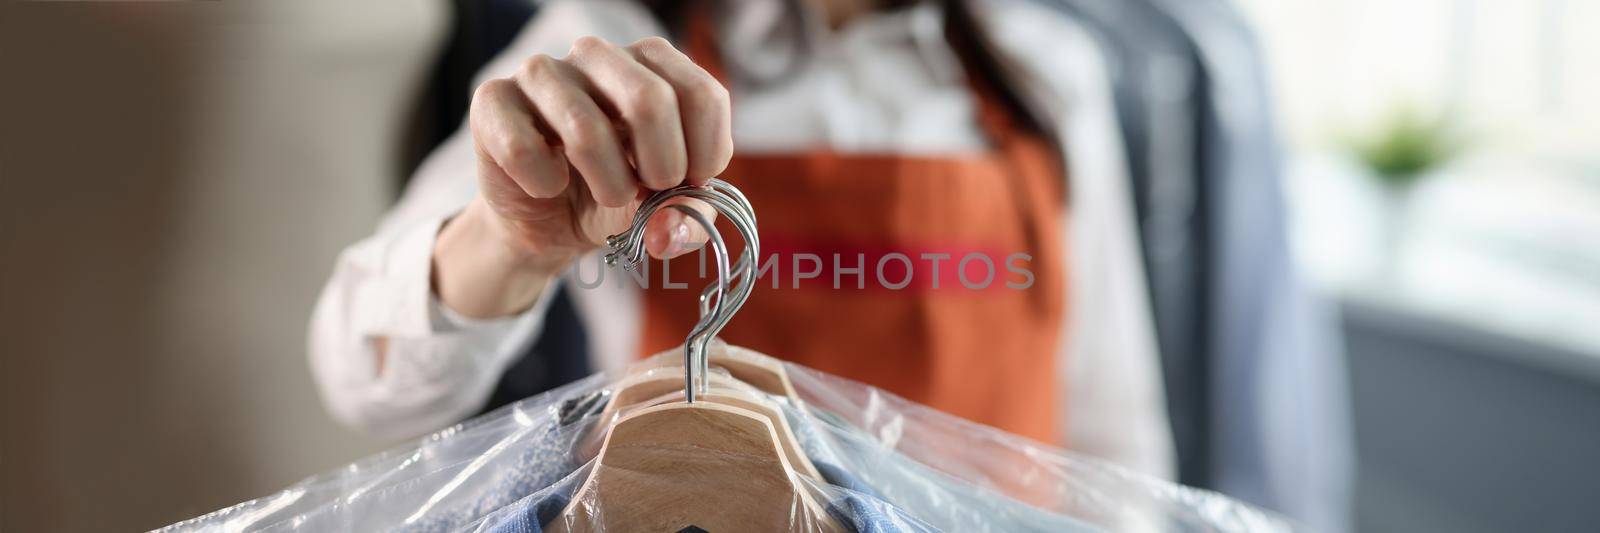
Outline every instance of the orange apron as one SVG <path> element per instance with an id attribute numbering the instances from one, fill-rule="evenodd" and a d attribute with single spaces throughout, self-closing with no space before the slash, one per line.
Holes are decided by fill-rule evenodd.
<path id="1" fill-rule="evenodd" d="M 827 150 L 775 155 L 735 155 L 722 177 L 745 192 L 758 215 L 764 265 L 773 260 L 745 306 L 720 335 L 729 342 L 882 388 L 948 413 L 1047 442 L 1059 441 L 1059 386 L 1057 352 L 1065 312 L 1064 179 L 1058 153 L 1045 138 L 1019 125 L 990 88 L 977 79 L 972 84 L 979 106 L 979 121 L 993 144 L 989 151 L 933 157 L 843 154 Z M 672 283 L 687 283 L 688 289 L 666 289 L 658 274 L 644 293 L 643 356 L 678 346 L 695 322 L 697 289 L 705 285 L 696 253 L 668 264 Z M 725 81 L 707 16 L 690 16 L 687 49 L 690 56 Z M 1007 287 L 1029 281 L 1015 269 L 1031 272 L 1032 285 L 1024 290 Z M 718 228 L 733 242 L 738 234 L 724 222 Z"/>

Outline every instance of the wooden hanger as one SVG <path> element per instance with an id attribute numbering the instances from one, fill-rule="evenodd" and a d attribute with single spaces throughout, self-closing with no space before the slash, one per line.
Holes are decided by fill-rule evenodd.
<path id="1" fill-rule="evenodd" d="M 767 418 L 774 428 L 777 441 L 791 466 L 802 475 L 822 482 L 823 477 L 799 445 L 786 416 L 779 406 L 762 397 L 747 384 L 727 376 L 714 373 L 708 376 L 708 390 L 702 394 L 701 400 L 745 409 Z M 626 413 L 642 406 L 651 406 L 671 402 L 680 402 L 685 399 L 682 376 L 668 366 L 643 370 L 618 382 L 612 399 L 603 410 L 599 419 L 604 423 L 618 417 L 618 413 Z"/>
<path id="2" fill-rule="evenodd" d="M 560 518 L 545 529 L 558 532 L 624 531 L 629 532 L 681 532 L 692 527 L 707 531 L 845 531 L 812 498 L 779 448 L 771 419 L 741 408 L 704 401 L 653 406 L 623 417 L 612 427 L 586 479 Z"/>
<path id="3" fill-rule="evenodd" d="M 775 422 L 784 420 L 780 411 L 765 414 L 732 405 L 699 399 L 712 396 L 759 408 L 763 405 L 728 393 L 736 387 L 721 380 L 716 394 L 710 394 L 712 378 L 697 358 L 682 357 L 683 378 L 659 376 L 684 392 L 686 401 L 653 406 L 623 416 L 611 425 L 581 487 L 550 531 L 682 532 L 688 530 L 715 531 L 844 531 L 815 501 L 784 451 Z M 681 186 L 655 193 L 643 201 L 628 232 L 607 238 L 609 263 L 635 264 L 643 258 L 642 236 L 645 225 L 658 208 L 676 208 L 708 231 L 708 245 L 717 257 L 719 282 L 701 293 L 701 319 L 685 341 L 685 353 L 704 354 L 706 346 L 748 296 L 754 279 L 754 258 L 759 257 L 754 212 L 736 188 L 714 178 L 705 186 Z M 738 262 L 739 274 L 731 275 L 726 244 L 708 218 L 691 208 L 664 203 L 681 195 L 708 201 L 739 230 L 747 245 Z M 656 376 L 649 373 L 618 389 L 611 402 L 618 408 L 659 396 Z"/>

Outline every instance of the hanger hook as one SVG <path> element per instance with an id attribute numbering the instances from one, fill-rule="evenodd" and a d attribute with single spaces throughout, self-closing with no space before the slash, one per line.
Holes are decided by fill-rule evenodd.
<path id="1" fill-rule="evenodd" d="M 691 404 L 705 391 L 709 366 L 707 349 L 710 343 L 742 305 L 754 289 L 756 260 L 759 256 L 759 242 L 754 211 L 747 199 L 737 188 L 720 179 L 712 179 L 705 186 L 684 185 L 656 192 L 642 202 L 628 230 L 606 238 L 606 245 L 611 251 L 604 256 L 607 266 L 622 263 L 623 268 L 630 270 L 646 258 L 642 237 L 647 224 L 656 211 L 664 207 L 677 210 L 707 230 L 708 243 L 717 261 L 717 281 L 702 290 L 699 296 L 699 319 L 684 342 L 685 396 Z M 745 240 L 745 246 L 734 265 L 730 266 L 728 244 L 709 218 L 693 208 L 680 204 L 666 205 L 667 200 L 681 196 L 705 201 L 732 224 Z"/>

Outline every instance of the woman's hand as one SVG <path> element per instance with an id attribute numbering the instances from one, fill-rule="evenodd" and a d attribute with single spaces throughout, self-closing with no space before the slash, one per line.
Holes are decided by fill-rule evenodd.
<path id="1" fill-rule="evenodd" d="M 541 54 L 528 59 L 513 77 L 485 81 L 473 97 L 469 122 L 478 161 L 479 196 L 441 229 L 434 250 L 434 287 L 446 306 L 469 317 L 494 317 L 515 314 L 530 306 L 547 284 L 576 257 L 599 246 L 607 236 L 625 229 L 648 190 L 662 190 L 686 182 L 700 184 L 724 171 L 732 154 L 730 106 L 726 89 L 662 38 L 648 38 L 621 48 L 593 36 L 577 40 L 568 56 L 559 60 Z M 707 240 L 704 230 L 677 210 L 661 210 L 650 223 L 644 240 L 650 255 L 665 259 L 696 249 Z M 712 217 L 715 211 L 699 201 L 684 202 Z"/>

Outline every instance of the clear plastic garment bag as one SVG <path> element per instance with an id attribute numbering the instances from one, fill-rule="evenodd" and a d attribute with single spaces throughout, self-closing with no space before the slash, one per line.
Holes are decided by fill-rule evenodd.
<path id="1" fill-rule="evenodd" d="M 927 408 L 873 387 L 828 375 L 713 339 L 751 292 L 759 249 L 754 211 L 735 188 L 716 180 L 704 187 L 687 186 L 662 191 L 645 202 L 628 231 L 609 240 L 611 262 L 631 266 L 644 259 L 640 239 L 646 222 L 658 209 L 679 209 L 709 230 L 719 278 L 701 294 L 700 319 L 681 349 L 659 354 L 616 374 L 598 374 L 446 429 L 406 446 L 303 481 L 280 492 L 169 526 L 163 531 L 478 531 L 511 533 L 553 531 L 815 531 L 819 532 L 1028 531 L 1282 531 L 1294 529 L 1284 519 L 1214 493 L 1178 486 Z M 704 200 L 730 221 L 746 242 L 736 261 L 730 262 L 727 244 L 704 216 L 669 200 L 680 196 Z"/>

